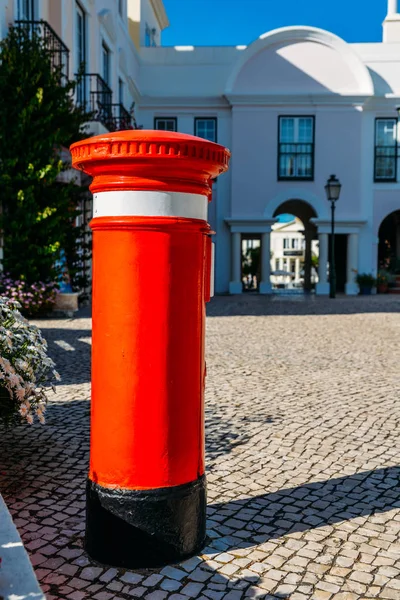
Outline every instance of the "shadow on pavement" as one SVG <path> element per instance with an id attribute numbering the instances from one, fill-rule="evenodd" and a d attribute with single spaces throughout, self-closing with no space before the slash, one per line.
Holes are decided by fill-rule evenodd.
<path id="1" fill-rule="evenodd" d="M 236 296 L 215 296 L 207 306 L 207 316 L 211 317 L 234 316 L 286 316 L 350 314 L 375 313 L 400 313 L 400 296 L 392 295 L 350 296 L 339 296 L 333 300 L 328 297 L 310 295 L 276 296 L 261 296 L 257 294 L 244 294 Z"/>
<path id="2" fill-rule="evenodd" d="M 375 470 L 356 473 L 351 475 L 319 482 L 314 482 L 255 497 L 242 499 L 226 503 L 216 503 L 208 506 L 208 515 L 217 539 L 217 545 L 220 551 L 246 547 L 264 543 L 268 541 L 285 535 L 332 525 L 343 521 L 386 512 L 400 507 L 400 467 L 394 466 Z M 243 539 L 234 536 L 239 532 Z"/>
<path id="3" fill-rule="evenodd" d="M 59 385 L 74 385 L 85 383 L 89 383 L 91 379 L 91 329 L 42 328 L 42 333 L 48 343 L 48 352 L 50 356 L 56 364 L 56 367 L 62 378 Z"/>

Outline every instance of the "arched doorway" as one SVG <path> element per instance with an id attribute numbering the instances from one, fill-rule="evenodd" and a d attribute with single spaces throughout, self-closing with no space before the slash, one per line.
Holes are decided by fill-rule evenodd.
<path id="1" fill-rule="evenodd" d="M 317 228 L 312 219 L 319 217 L 311 205 L 302 200 L 293 199 L 284 202 L 277 207 L 273 214 L 273 218 L 282 217 L 272 229 L 271 238 L 272 257 L 271 274 L 273 284 L 277 289 L 290 287 L 295 288 L 300 285 L 307 292 L 312 292 L 318 280 L 317 270 L 318 266 L 318 241 Z"/>
<path id="2" fill-rule="evenodd" d="M 380 226 L 378 235 L 379 239 L 378 254 L 378 268 L 387 270 L 394 273 L 397 269 L 400 273 L 400 209 L 393 212 L 384 218 Z"/>
<path id="3" fill-rule="evenodd" d="M 379 243 L 378 248 L 378 272 L 387 278 L 389 285 L 389 292 L 392 291 L 396 293 L 400 293 L 400 209 L 386 216 L 381 223 L 378 234 Z"/>

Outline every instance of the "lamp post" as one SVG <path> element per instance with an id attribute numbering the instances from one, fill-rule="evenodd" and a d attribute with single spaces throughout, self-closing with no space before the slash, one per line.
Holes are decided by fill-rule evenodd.
<path id="1" fill-rule="evenodd" d="M 331 203 L 331 247 L 330 270 L 329 274 L 330 286 L 330 298 L 336 298 L 336 281 L 335 258 L 335 246 L 334 242 L 335 228 L 335 214 L 336 202 L 339 198 L 341 190 L 341 184 L 335 175 L 331 175 L 326 184 L 325 187 L 327 198 Z"/>

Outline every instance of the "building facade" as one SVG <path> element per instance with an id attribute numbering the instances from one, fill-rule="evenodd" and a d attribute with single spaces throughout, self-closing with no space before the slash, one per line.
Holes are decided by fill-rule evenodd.
<path id="1" fill-rule="evenodd" d="M 359 292 L 354 279 L 357 272 L 377 273 L 378 263 L 398 259 L 400 248 L 396 213 L 400 208 L 400 186 L 398 180 L 398 120 L 396 107 L 400 102 L 400 19 L 396 0 L 388 0 L 382 43 L 349 44 L 331 33 L 310 27 L 289 27 L 263 34 L 247 47 L 206 47 L 140 48 L 140 123 L 146 128 L 167 128 L 203 136 L 229 147 L 234 153 L 230 172 L 220 177 L 215 186 L 213 202 L 210 206 L 210 221 L 216 233 L 216 292 L 242 292 L 241 240 L 252 235 L 261 239 L 261 293 L 271 293 L 270 256 L 272 226 L 279 214 L 288 213 L 302 220 L 306 254 L 310 257 L 313 241 L 319 241 L 319 280 L 316 287 L 317 294 L 329 293 L 328 275 L 330 220 L 330 207 L 325 195 L 324 186 L 330 174 L 335 173 L 342 183 L 342 192 L 336 208 L 336 256 L 338 288 L 349 295 Z M 388 217 L 388 232 L 379 242 L 383 221 Z M 384 255 L 384 246 L 390 237 L 390 250 Z"/>
<path id="2" fill-rule="evenodd" d="M 267 294 L 272 291 L 271 268 L 271 230 L 279 215 L 290 214 L 301 221 L 305 260 L 305 287 L 310 284 L 312 273 L 312 249 L 318 241 L 319 258 L 317 294 L 329 293 L 328 277 L 330 221 L 330 207 L 325 196 L 324 185 L 333 172 L 342 182 L 341 196 L 337 203 L 335 241 L 338 288 L 347 294 L 358 293 L 355 277 L 357 272 L 377 274 L 378 265 L 400 269 L 400 184 L 398 180 L 399 138 L 397 107 L 400 103 L 400 17 L 396 0 L 378 0 L 387 7 L 382 43 L 349 44 L 330 32 L 310 27 L 288 27 L 264 33 L 248 47 L 162 47 L 162 30 L 169 25 L 162 0 L 0 0 L 2 20 L 0 24 L 2 36 L 14 20 L 46 21 L 68 51 L 67 74 L 71 77 L 84 65 L 83 83 L 78 86 L 76 102 L 93 102 L 98 119 L 89 126 L 92 134 L 139 125 L 145 129 L 174 130 L 201 136 L 229 147 L 233 155 L 230 171 L 215 182 L 208 218 L 216 233 L 215 288 L 217 293 L 241 293 L 243 288 L 242 259 L 243 240 L 258 239 L 261 246 L 261 272 L 260 293 Z"/>

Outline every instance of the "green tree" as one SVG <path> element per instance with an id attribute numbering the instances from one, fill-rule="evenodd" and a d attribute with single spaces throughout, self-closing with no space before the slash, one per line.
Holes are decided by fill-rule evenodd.
<path id="1" fill-rule="evenodd" d="M 51 65 L 51 54 L 42 38 L 32 29 L 17 26 L 10 28 L 8 35 L 0 44 L 0 198 L 2 213 L 0 222 L 4 243 L 4 271 L 16 279 L 24 279 L 29 283 L 37 281 L 54 281 L 60 274 L 60 266 L 56 266 L 62 250 L 71 269 L 70 276 L 75 287 L 81 285 L 79 259 L 88 249 L 79 241 L 84 239 L 82 228 L 74 226 L 78 217 L 81 194 L 86 191 L 74 183 L 62 183 L 57 180 L 60 173 L 69 166 L 60 159 L 61 149 L 84 137 L 83 126 L 89 116 L 72 102 L 76 82 L 63 81 L 61 69 Z"/>
<path id="2" fill-rule="evenodd" d="M 316 254 L 312 253 L 311 262 L 313 268 L 317 270 L 319 265 L 319 256 Z"/>

